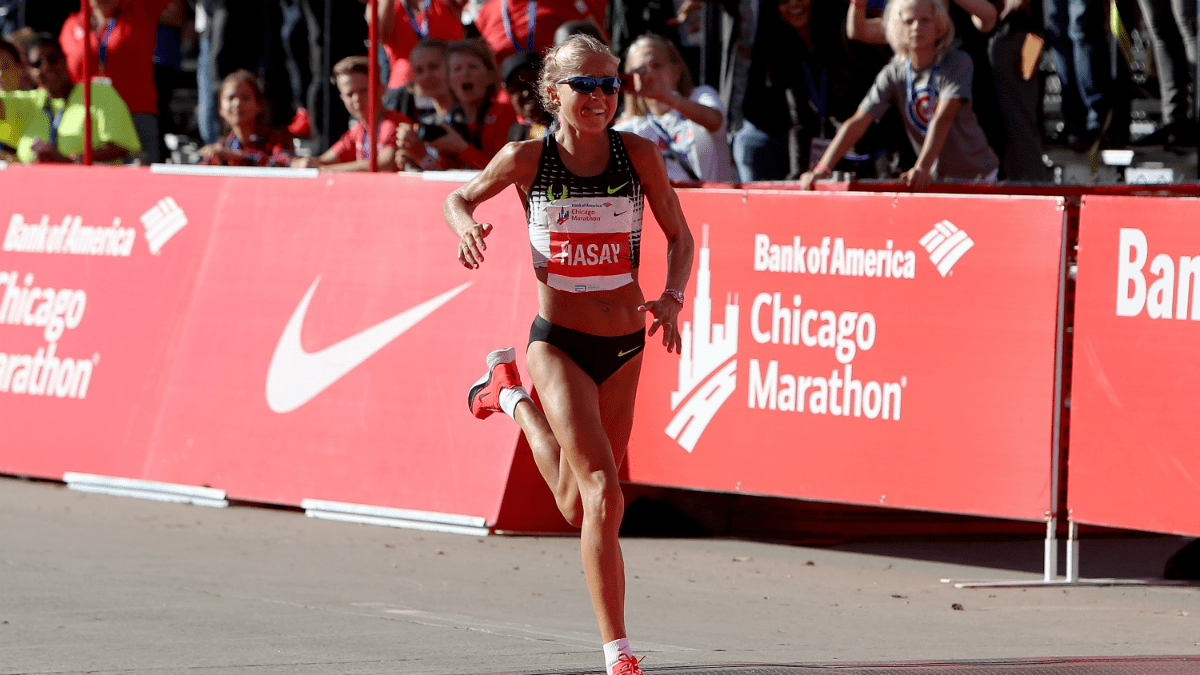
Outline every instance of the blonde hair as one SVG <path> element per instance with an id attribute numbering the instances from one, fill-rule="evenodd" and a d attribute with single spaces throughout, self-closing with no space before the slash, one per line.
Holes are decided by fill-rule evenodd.
<path id="1" fill-rule="evenodd" d="M 584 60 L 590 55 L 598 55 L 610 58 L 615 65 L 620 61 L 604 43 L 589 35 L 583 34 L 575 34 L 547 52 L 539 79 L 539 94 L 545 110 L 552 115 L 559 113 L 559 105 L 550 95 L 550 91 L 555 87 L 557 82 L 566 74 L 580 69 Z"/>
<path id="2" fill-rule="evenodd" d="M 938 37 L 935 44 L 936 59 L 940 60 L 950 49 L 955 37 L 954 26 L 950 19 L 947 0 L 889 0 L 883 15 L 883 25 L 887 42 L 898 57 L 911 58 L 906 46 L 905 27 L 900 15 L 904 9 L 924 3 L 928 3 L 933 7 Z"/>
<path id="3" fill-rule="evenodd" d="M 334 66 L 332 70 L 331 81 L 336 84 L 337 78 L 341 76 L 347 76 L 356 73 L 369 77 L 370 69 L 370 59 L 366 56 L 357 55 L 346 57 L 338 61 Z"/>
<path id="4" fill-rule="evenodd" d="M 678 82 L 667 84 L 684 97 L 690 97 L 695 87 L 690 71 L 678 49 L 673 42 L 661 36 L 647 33 L 637 38 L 626 51 L 625 68 L 626 73 L 630 72 L 629 56 L 637 49 L 645 47 L 656 48 L 662 51 L 669 62 L 678 67 L 680 74 Z M 624 93 L 625 109 L 625 116 L 642 116 L 648 112 L 648 108 L 643 98 L 631 90 Z"/>

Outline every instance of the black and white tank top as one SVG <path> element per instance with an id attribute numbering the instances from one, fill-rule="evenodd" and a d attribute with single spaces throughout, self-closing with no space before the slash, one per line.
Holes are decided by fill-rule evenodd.
<path id="1" fill-rule="evenodd" d="M 569 171 L 562 162 L 554 135 L 546 134 L 538 170 L 528 196 L 526 210 L 534 267 L 547 269 L 547 284 L 553 288 L 570 292 L 587 292 L 613 290 L 633 282 L 632 270 L 638 267 L 643 207 L 642 187 L 619 132 L 609 129 L 610 151 L 609 161 L 603 173 L 592 177 L 580 177 Z"/>

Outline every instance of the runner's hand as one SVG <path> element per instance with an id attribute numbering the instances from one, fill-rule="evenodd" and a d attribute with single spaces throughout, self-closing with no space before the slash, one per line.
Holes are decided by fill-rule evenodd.
<path id="1" fill-rule="evenodd" d="M 482 252 L 487 248 L 484 240 L 491 233 L 493 226 L 488 223 L 476 223 L 461 234 L 458 250 L 458 258 L 463 266 L 472 269 L 477 269 L 484 259 Z"/>
<path id="2" fill-rule="evenodd" d="M 662 341 L 668 352 L 680 353 L 681 345 L 681 338 L 677 324 L 678 315 L 682 307 L 674 298 L 665 295 L 656 300 L 646 302 L 637 308 L 640 312 L 648 312 L 655 317 L 647 334 L 652 337 L 659 328 L 663 328 Z"/>

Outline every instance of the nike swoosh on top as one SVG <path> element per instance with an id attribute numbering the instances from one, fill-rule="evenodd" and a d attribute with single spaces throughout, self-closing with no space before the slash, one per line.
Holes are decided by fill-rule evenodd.
<path id="1" fill-rule="evenodd" d="M 607 188 L 608 195 L 611 195 L 622 189 L 622 188 L 629 183 L 626 182 L 614 188 L 612 187 Z"/>
<path id="2" fill-rule="evenodd" d="M 643 348 L 639 346 L 629 350 L 621 351 L 617 354 L 618 358 L 622 358 L 627 355 L 635 352 Z"/>
<path id="3" fill-rule="evenodd" d="M 269 408 L 276 413 L 285 413 L 296 409 L 308 402 L 385 346 L 470 286 L 469 281 L 319 351 L 311 353 L 305 352 L 301 344 L 301 329 L 311 299 L 320 281 L 317 276 L 286 325 L 274 352 L 266 377 L 266 397 Z"/>

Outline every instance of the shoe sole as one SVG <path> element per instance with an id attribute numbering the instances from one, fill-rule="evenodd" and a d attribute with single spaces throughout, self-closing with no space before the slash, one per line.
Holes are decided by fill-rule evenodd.
<path id="1" fill-rule="evenodd" d="M 486 358 L 488 366 L 487 373 L 474 383 L 469 390 L 468 399 L 468 409 L 474 416 L 473 403 L 478 393 L 489 386 L 494 372 L 497 365 L 515 362 L 515 348 L 507 348 L 489 353 Z M 477 418 L 484 419 L 495 411 L 485 410 L 487 414 Z"/>

